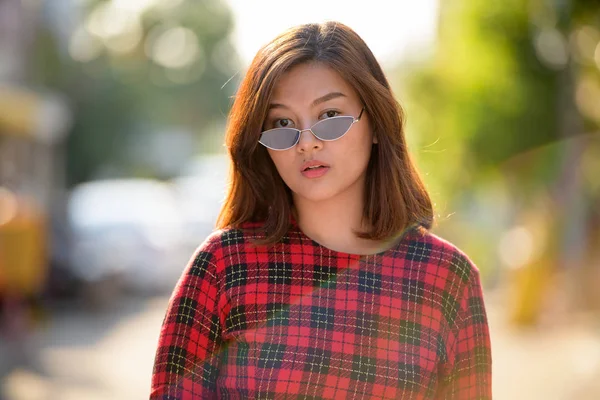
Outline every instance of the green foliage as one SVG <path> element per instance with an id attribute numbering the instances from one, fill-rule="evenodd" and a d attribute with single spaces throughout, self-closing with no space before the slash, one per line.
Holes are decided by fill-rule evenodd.
<path id="1" fill-rule="evenodd" d="M 219 120 L 223 120 L 228 112 L 231 97 L 237 84 L 236 74 L 240 68 L 237 55 L 228 37 L 233 25 L 232 16 L 224 3 L 216 0 L 185 0 L 172 7 L 156 6 L 147 9 L 137 15 L 142 31 L 140 40 L 135 47 L 125 52 L 112 51 L 104 38 L 90 35 L 100 46 L 99 54 L 91 59 L 77 61 L 70 57 L 67 50 L 60 50 L 48 31 L 41 30 L 36 53 L 39 62 L 33 64 L 38 67 L 31 73 L 39 84 L 53 88 L 68 95 L 75 113 L 75 124 L 67 142 L 68 181 L 69 185 L 93 178 L 103 166 L 112 165 L 124 175 L 131 175 L 143 168 L 135 163 L 131 154 L 131 142 L 148 135 L 175 127 L 192 133 L 198 137 L 208 134 L 208 130 Z M 194 33 L 198 51 L 196 61 L 181 67 L 171 67 L 159 64 L 153 56 L 153 44 L 160 35 L 172 28 L 184 28 Z M 108 3 L 101 1 L 88 3 L 80 22 L 81 29 L 89 29 L 88 22 L 90 15 Z M 161 171 L 146 171 L 159 177 Z"/>
<path id="2" fill-rule="evenodd" d="M 408 115 L 407 133 L 409 142 L 433 198 L 442 230 L 486 268 L 498 263 L 496 255 L 502 232 L 514 224 L 526 224 L 522 215 L 543 215 L 541 204 L 551 204 L 555 221 L 568 221 L 578 205 L 589 204 L 588 215 L 598 215 L 593 210 L 598 201 L 597 168 L 600 119 L 597 107 L 600 99 L 600 1 L 511 0 L 496 2 L 477 0 L 440 0 L 439 35 L 434 58 L 402 69 L 399 90 Z M 577 188 L 581 193 L 566 195 L 570 188 Z M 560 226 L 560 222 L 548 223 L 547 226 Z M 566 197 L 578 199 L 567 204 Z M 557 236 L 552 238 L 559 244 L 561 239 Z"/>
<path id="3" fill-rule="evenodd" d="M 420 161 L 437 181 L 438 189 L 447 195 L 453 189 L 462 187 L 473 179 L 484 177 L 488 171 L 517 155 L 553 142 L 559 139 L 558 121 L 559 73 L 538 61 L 533 41 L 533 33 L 526 1 L 513 0 L 502 2 L 464 1 L 449 1 L 441 3 L 441 19 L 436 56 L 429 66 L 420 66 L 407 72 L 405 76 L 411 130 L 418 138 L 417 147 Z M 410 112 L 415 103 L 428 112 Z"/>

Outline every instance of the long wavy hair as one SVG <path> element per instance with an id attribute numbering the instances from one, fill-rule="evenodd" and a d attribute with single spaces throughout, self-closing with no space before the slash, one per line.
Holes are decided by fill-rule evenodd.
<path id="1" fill-rule="evenodd" d="M 363 218 L 369 223 L 366 231 L 356 233 L 358 237 L 376 240 L 387 240 L 396 236 L 410 226 L 417 224 L 429 229 L 433 222 L 433 211 L 430 198 L 408 152 L 404 132 L 404 115 L 379 64 L 365 42 L 350 28 L 340 22 L 327 22 L 319 24 L 305 24 L 289 29 L 261 48 L 254 58 L 237 92 L 229 115 L 225 141 L 231 161 L 228 191 L 217 221 L 217 228 L 242 228 L 247 222 L 261 222 L 266 234 L 264 243 L 277 243 L 290 227 L 293 205 L 291 192 L 279 175 L 266 149 L 257 142 L 266 117 L 274 88 L 282 76 L 293 67 L 303 63 L 316 62 L 332 68 L 354 88 L 370 117 L 371 128 L 379 141 L 373 147 L 367 169 Z"/>

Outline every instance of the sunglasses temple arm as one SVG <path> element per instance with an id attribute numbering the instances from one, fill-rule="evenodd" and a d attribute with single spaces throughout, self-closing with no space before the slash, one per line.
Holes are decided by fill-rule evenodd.
<path id="1" fill-rule="evenodd" d="M 358 116 L 355 120 L 355 122 L 361 121 L 360 120 L 365 109 L 365 108 L 364 106 L 361 110 L 360 114 Z"/>

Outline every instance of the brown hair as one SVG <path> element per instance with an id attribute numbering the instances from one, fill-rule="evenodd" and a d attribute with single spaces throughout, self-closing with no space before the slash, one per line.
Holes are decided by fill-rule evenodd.
<path id="1" fill-rule="evenodd" d="M 403 113 L 379 64 L 363 40 L 350 28 L 338 22 L 327 22 L 320 24 L 306 24 L 291 28 L 260 49 L 251 64 L 238 90 L 229 116 L 225 142 L 232 161 L 228 192 L 217 222 L 217 228 L 240 227 L 247 222 L 264 222 L 267 243 L 274 243 L 280 240 L 289 228 L 293 204 L 291 192 L 279 175 L 266 149 L 258 141 L 274 88 L 281 76 L 294 66 L 308 62 L 319 62 L 332 68 L 354 88 L 370 116 L 371 127 L 378 140 L 378 144 L 374 144 L 367 170 L 363 216 L 370 224 L 368 232 L 356 232 L 359 237 L 380 240 L 390 239 L 412 225 L 419 224 L 429 229 L 433 221 L 433 212 L 430 198 L 410 158 L 403 131 L 404 123 Z"/>

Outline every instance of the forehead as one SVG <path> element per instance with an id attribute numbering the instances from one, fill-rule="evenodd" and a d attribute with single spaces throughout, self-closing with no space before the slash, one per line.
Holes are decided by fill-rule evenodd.
<path id="1" fill-rule="evenodd" d="M 296 101 L 303 102 L 311 102 L 315 99 L 331 92 L 340 92 L 347 96 L 348 100 L 355 100 L 359 98 L 353 87 L 344 80 L 340 74 L 330 67 L 324 64 L 314 62 L 310 63 L 306 63 L 295 66 L 281 76 L 274 88 L 272 96 L 273 102 L 280 103 L 292 102 Z"/>

